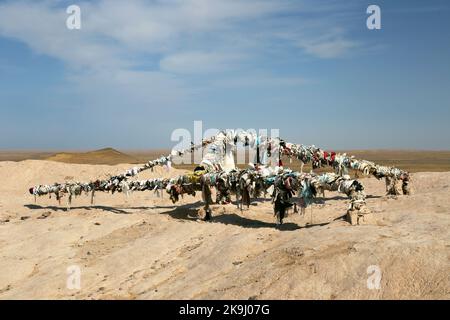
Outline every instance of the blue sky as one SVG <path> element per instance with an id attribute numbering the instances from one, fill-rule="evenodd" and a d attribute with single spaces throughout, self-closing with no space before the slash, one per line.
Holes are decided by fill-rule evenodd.
<path id="1" fill-rule="evenodd" d="M 0 149 L 94 149 L 108 146 L 125 149 L 171 147 L 170 134 L 176 128 L 193 129 L 193 120 L 203 120 L 203 128 L 278 128 L 285 139 L 296 143 L 312 144 L 331 149 L 392 148 L 417 149 L 450 149 L 450 3 L 446 1 L 350 1 L 252 0 L 80 1 L 0 1 Z M 65 7 L 75 3 L 81 7 L 82 30 L 67 30 Z M 371 3 L 381 7 L 381 30 L 368 30 L 366 9 Z"/>

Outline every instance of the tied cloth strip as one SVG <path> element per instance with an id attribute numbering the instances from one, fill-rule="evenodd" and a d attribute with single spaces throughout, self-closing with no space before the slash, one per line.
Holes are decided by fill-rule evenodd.
<path id="1" fill-rule="evenodd" d="M 214 136 L 209 139 L 205 140 L 200 144 L 196 145 L 192 144 L 189 148 L 179 151 L 173 150 L 170 155 L 161 157 L 157 159 L 149 161 L 140 167 L 134 167 L 125 171 L 124 173 L 118 175 L 114 175 L 107 179 L 88 182 L 75 182 L 55 183 L 52 185 L 38 185 L 30 188 L 29 193 L 35 196 L 35 200 L 37 196 L 51 195 L 54 194 L 59 202 L 66 193 L 68 197 L 67 207 L 70 208 L 72 197 L 80 195 L 82 191 L 86 193 L 91 192 L 91 204 L 93 204 L 94 195 L 96 191 L 107 192 L 111 191 L 113 193 L 122 189 L 121 184 L 130 178 L 138 175 L 139 173 L 149 169 L 152 169 L 156 166 L 166 166 L 170 169 L 172 160 L 175 156 L 183 156 L 184 154 L 191 153 L 212 143 L 216 140 Z"/>
<path id="2" fill-rule="evenodd" d="M 380 166 L 365 160 L 359 160 L 340 154 L 331 153 L 329 158 L 328 153 L 314 146 L 306 146 L 289 143 L 285 143 L 282 139 L 267 139 L 267 154 L 271 155 L 273 145 L 279 145 L 279 151 L 278 164 L 282 166 L 281 157 L 282 153 L 290 157 L 294 155 L 304 164 L 309 162 L 313 162 L 313 167 L 317 168 L 323 165 L 329 165 L 335 168 L 338 174 L 346 174 L 349 168 L 362 172 L 367 175 L 372 174 L 379 179 L 383 177 L 389 177 L 394 179 L 394 184 L 399 179 L 403 181 L 402 190 L 404 194 L 409 194 L 409 175 L 408 173 L 395 168 Z M 223 131 L 198 145 L 193 145 L 188 149 L 180 151 L 174 151 L 168 156 L 150 161 L 143 166 L 131 168 L 121 175 L 113 176 L 106 180 L 99 180 L 88 183 L 71 183 L 80 185 L 83 190 L 90 189 L 97 191 L 110 191 L 114 192 L 115 187 L 122 181 L 134 176 L 145 170 L 152 168 L 157 165 L 165 165 L 170 167 L 172 157 L 176 156 L 180 156 L 211 144 L 218 143 L 234 143 L 241 142 L 247 145 L 252 141 L 260 142 L 263 138 L 252 133 L 242 132 L 233 135 L 227 134 Z M 54 191 L 66 193 L 62 184 L 59 189 L 57 183 L 52 186 L 41 186 L 30 188 L 30 193 L 38 196 L 50 193 L 58 194 Z M 221 167 L 219 163 L 221 161 L 216 159 L 213 163 L 205 159 L 203 163 L 209 171 L 220 171 Z M 392 187 L 387 193 L 396 194 Z M 63 185 L 70 185 L 70 183 L 66 183 Z"/>
<path id="3" fill-rule="evenodd" d="M 59 201 L 64 194 L 69 194 L 68 205 L 70 205 L 73 196 L 79 195 L 83 192 L 92 192 L 92 202 L 95 191 L 115 192 L 126 188 L 124 183 L 127 179 L 136 175 L 145 170 L 152 168 L 157 165 L 165 165 L 170 167 L 172 157 L 176 156 L 180 156 L 188 152 L 192 152 L 202 147 L 215 143 L 232 143 L 242 142 L 247 145 L 255 141 L 260 142 L 263 138 L 251 133 L 243 132 L 233 135 L 222 133 L 202 142 L 200 145 L 193 145 L 188 149 L 180 151 L 174 151 L 168 156 L 151 161 L 140 167 L 135 167 L 120 175 L 113 176 L 105 180 L 98 180 L 87 183 L 78 182 L 48 185 L 41 185 L 30 188 L 29 192 L 35 196 L 40 196 L 54 193 Z M 367 174 L 372 174 L 379 179 L 383 177 L 388 177 L 394 179 L 394 185 L 398 178 L 403 181 L 402 190 L 404 194 L 409 194 L 409 175 L 408 173 L 395 168 L 380 166 L 365 160 L 357 160 L 352 157 L 348 157 L 344 154 L 329 153 L 313 146 L 307 146 L 285 143 L 281 138 L 272 139 L 266 138 L 267 150 L 267 155 L 271 155 L 273 147 L 277 145 L 280 154 L 279 159 L 281 161 L 281 153 L 295 156 L 304 163 L 312 162 L 314 167 L 319 167 L 322 165 L 329 165 L 334 167 L 339 174 L 346 173 L 348 168 L 354 169 Z M 220 170 L 220 165 L 214 162 L 212 167 L 207 167 L 208 171 L 216 172 Z"/>
<path id="4" fill-rule="evenodd" d="M 185 194 L 195 196 L 197 190 L 202 192 L 206 211 L 210 215 L 209 205 L 212 204 L 210 188 L 215 187 L 217 193 L 221 192 L 230 195 L 234 193 L 238 197 L 243 195 L 246 189 L 249 196 L 256 197 L 271 187 L 275 186 L 272 196 L 275 214 L 278 214 L 277 223 L 282 224 L 286 209 L 293 205 L 291 201 L 293 195 L 298 192 L 304 208 L 310 205 L 320 189 L 336 191 L 346 194 L 351 200 L 349 210 L 359 210 L 365 202 L 365 197 L 362 185 L 358 182 L 345 177 L 340 177 L 333 173 L 326 173 L 321 175 L 301 173 L 285 169 L 276 171 L 262 169 L 257 170 L 251 169 L 211 173 L 204 171 L 197 171 L 192 174 L 183 175 L 169 179 L 153 179 L 137 181 L 122 181 L 114 191 L 119 192 L 152 191 L 165 189 L 174 204 Z M 74 195 L 81 195 L 83 190 L 77 187 Z"/>

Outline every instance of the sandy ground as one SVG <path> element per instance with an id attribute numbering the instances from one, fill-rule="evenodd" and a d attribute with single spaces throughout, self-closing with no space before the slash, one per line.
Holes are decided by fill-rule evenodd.
<path id="1" fill-rule="evenodd" d="M 373 179 L 362 179 L 369 197 L 368 204 L 373 213 L 368 224 L 353 227 L 338 217 L 345 215 L 347 200 L 334 193 L 326 193 L 326 202 L 313 205 L 304 216 L 291 213 L 281 228 L 275 227 L 270 201 L 260 199 L 250 209 L 241 213 L 232 205 L 214 207 L 214 216 L 212 222 L 203 222 L 200 198 L 187 196 L 174 206 L 165 194 L 162 200 L 150 192 L 135 192 L 128 198 L 122 194 L 98 194 L 92 207 L 85 195 L 74 200 L 69 212 L 54 199 L 38 198 L 36 203 L 27 190 L 30 186 L 69 179 L 87 180 L 122 171 L 131 166 L 82 165 L 33 160 L 18 162 L 0 162 L 0 299 L 45 299 L 50 298 L 91 299 L 237 299 L 450 299 L 450 173 L 413 173 L 413 196 L 393 198 L 384 198 L 384 182 Z M 81 289 L 67 288 L 67 267 L 78 266 L 81 271 Z M 367 279 L 374 277 L 366 271 L 373 264 L 381 271 L 380 289 L 368 289 Z M 177 169 L 170 172 L 158 167 L 154 173 L 148 172 L 141 174 L 145 178 L 181 174 Z"/>

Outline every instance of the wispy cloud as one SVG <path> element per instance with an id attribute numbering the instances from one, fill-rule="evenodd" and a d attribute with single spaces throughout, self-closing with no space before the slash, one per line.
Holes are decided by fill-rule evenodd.
<path id="1" fill-rule="evenodd" d="M 261 45 L 270 45 L 270 38 L 276 35 L 273 22 L 278 15 L 301 13 L 312 9 L 303 2 L 255 0 L 248 1 L 228 0 L 198 0 L 134 1 L 103 0 L 96 2 L 81 2 L 83 25 L 82 31 L 70 31 L 65 28 L 66 13 L 59 1 L 10 1 L 0 5 L 0 31 L 2 35 L 19 39 L 38 52 L 62 59 L 71 66 L 88 66 L 93 68 L 103 65 L 126 65 L 132 63 L 133 54 L 156 53 L 181 58 L 186 49 L 196 52 L 199 57 L 202 51 L 212 52 L 211 57 L 218 57 L 224 48 L 240 51 L 240 47 L 233 46 L 233 37 L 238 38 L 243 35 L 250 38 L 255 35 Z M 340 48 L 334 51 L 333 57 L 345 51 L 351 43 L 342 32 L 339 38 L 327 36 L 327 24 L 316 27 L 316 32 L 309 35 L 297 35 L 303 39 L 291 39 L 304 43 L 305 50 L 320 57 L 324 55 L 324 48 L 335 46 Z M 294 16 L 290 19 L 282 18 L 292 30 L 302 26 L 302 21 Z M 313 40 L 318 36 L 322 39 L 318 42 Z M 163 56 L 166 62 L 172 58 Z M 183 57 L 189 57 L 189 53 L 185 53 Z M 334 28 L 332 20 L 328 23 Z M 215 53 L 214 48 L 220 53 Z"/>
<path id="2" fill-rule="evenodd" d="M 290 87 L 301 86 L 310 83 L 309 80 L 299 77 L 286 76 L 282 77 L 269 74 L 260 73 L 262 74 L 254 74 L 250 76 L 242 76 L 225 78 L 212 82 L 212 86 L 213 85 L 217 87 L 230 88 L 255 87 L 259 88 Z"/>
<path id="3" fill-rule="evenodd" d="M 130 0 L 0 0 L 0 79 L 2 83 L 0 93 L 0 146 L 77 146 L 115 144 L 127 147 L 148 146 L 158 140 L 160 146 L 167 145 L 167 137 L 174 126 L 186 126 L 188 121 L 201 118 L 217 127 L 232 122 L 240 126 L 257 123 L 290 128 L 293 135 L 299 132 L 299 119 L 308 119 L 301 138 L 316 144 L 317 133 L 310 119 L 321 118 L 321 134 L 328 143 L 339 143 L 344 134 L 360 141 L 360 145 L 367 145 L 365 139 L 376 138 L 390 142 L 392 135 L 359 119 L 365 117 L 359 106 L 390 111 L 392 119 L 403 117 L 399 110 L 418 108 L 414 120 L 421 125 L 427 120 L 431 131 L 445 132 L 445 121 L 436 125 L 436 118 L 445 119 L 449 99 L 446 88 L 448 76 L 446 60 L 450 49 L 441 36 L 443 30 L 448 30 L 448 20 L 443 18 L 449 7 L 445 0 L 429 7 L 418 1 L 410 1 L 406 4 L 389 1 L 382 4 L 382 31 L 368 31 L 365 24 L 366 3 L 356 0 Z M 66 29 L 66 7 L 74 3 L 81 7 L 82 30 Z M 436 136 L 447 137 L 441 133 L 429 135 L 430 145 L 449 145 L 442 141 L 436 142 Z M 365 123 L 361 128 L 342 128 L 340 122 Z M 412 33 L 407 27 L 412 21 L 421 27 Z M 409 119 L 397 132 L 408 132 Z M 373 87 L 381 94 L 373 100 Z M 407 145 L 412 139 L 405 134 L 403 140 Z M 287 118 L 274 116 L 282 113 L 293 115 Z M 365 134 L 354 136 L 355 129 Z M 343 106 L 347 112 L 336 111 Z M 31 139 L 38 133 L 41 139 Z M 368 69 L 361 72 L 362 64 Z"/>
<path id="4" fill-rule="evenodd" d="M 304 49 L 306 53 L 322 58 L 327 59 L 341 57 L 347 54 L 350 50 L 359 47 L 359 42 L 347 39 L 340 31 L 333 30 L 328 33 L 320 36 L 315 39 L 302 39 L 298 41 L 298 46 Z"/>
<path id="5" fill-rule="evenodd" d="M 84 1 L 77 3 L 81 7 L 82 29 L 77 31 L 69 30 L 65 27 L 67 1 L 35 1 L 19 0 L 0 3 L 0 36 L 16 39 L 28 45 L 34 52 L 55 58 L 63 62 L 67 68 L 67 79 L 74 91 L 82 93 L 83 98 L 98 106 L 128 105 L 143 106 L 176 105 L 189 100 L 192 95 L 207 89 L 210 84 L 218 86 L 282 86 L 303 85 L 306 80 L 300 75 L 284 75 L 274 73 L 272 69 L 273 50 L 277 47 L 283 55 L 308 56 L 320 59 L 344 57 L 348 51 L 357 47 L 358 43 L 348 38 L 342 26 L 336 33 L 337 18 L 320 19 L 320 23 L 301 18 L 306 14 L 319 14 L 339 10 L 334 2 L 318 6 L 313 1 L 274 0 L 180 0 L 148 1 L 140 0 L 128 1 L 114 0 Z M 201 76 L 203 81 L 200 88 L 190 80 Z M 207 80 L 211 75 L 212 81 Z"/>
<path id="6" fill-rule="evenodd" d="M 235 53 L 191 51 L 189 52 L 182 52 L 168 55 L 161 59 L 160 63 L 160 67 L 162 71 L 185 74 L 203 74 L 207 73 L 228 71 L 238 66 L 242 59 L 244 58 L 242 54 Z"/>

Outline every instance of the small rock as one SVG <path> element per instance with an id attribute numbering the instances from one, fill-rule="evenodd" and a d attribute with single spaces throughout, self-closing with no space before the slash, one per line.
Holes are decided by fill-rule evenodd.
<path id="1" fill-rule="evenodd" d="M 95 222 L 94 225 L 98 225 L 96 226 L 102 225 L 98 222 Z"/>
<path id="2" fill-rule="evenodd" d="M 29 216 L 22 216 L 20 219 L 23 221 L 28 219 L 31 217 Z"/>
<path id="3" fill-rule="evenodd" d="M 0 293 L 2 293 L 8 291 L 12 289 L 11 285 L 7 285 L 7 287 L 3 289 L 0 289 Z"/>
<path id="4" fill-rule="evenodd" d="M 37 219 L 44 219 L 50 216 L 51 214 L 51 213 L 49 210 L 48 212 L 44 212 L 41 216 L 37 217 Z"/>

